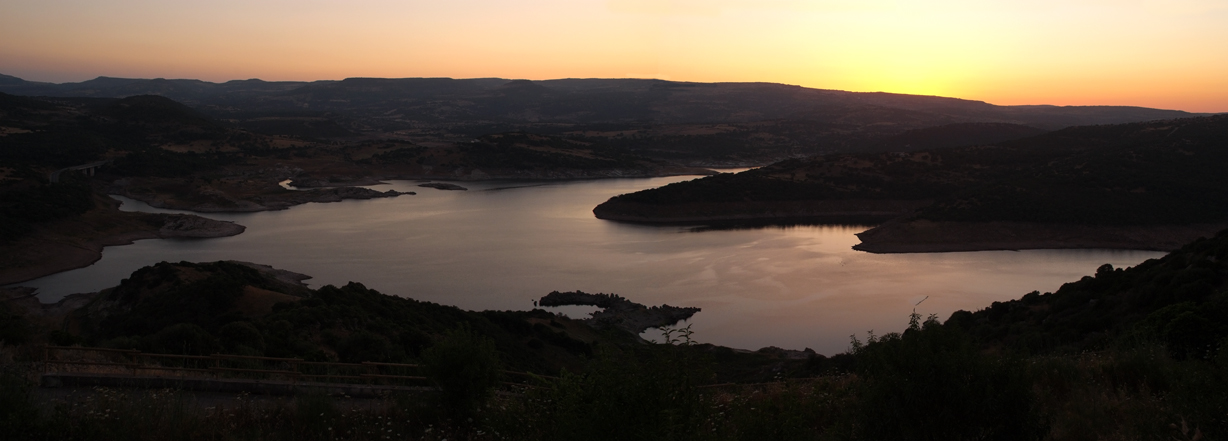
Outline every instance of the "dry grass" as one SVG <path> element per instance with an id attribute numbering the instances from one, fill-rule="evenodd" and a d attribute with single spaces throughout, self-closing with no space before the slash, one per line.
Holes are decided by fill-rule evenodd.
<path id="1" fill-rule="evenodd" d="M 301 298 L 248 285 L 243 287 L 243 295 L 236 300 L 234 310 L 250 317 L 260 317 L 272 311 L 273 305 L 282 302 L 294 302 L 302 299 Z"/>

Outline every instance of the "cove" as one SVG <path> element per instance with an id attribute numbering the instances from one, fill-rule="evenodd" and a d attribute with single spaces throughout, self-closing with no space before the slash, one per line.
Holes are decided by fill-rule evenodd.
<path id="1" fill-rule="evenodd" d="M 897 332 L 905 328 L 910 311 L 946 319 L 955 309 L 975 310 L 1034 291 L 1047 292 L 1092 273 L 1105 262 L 1121 268 L 1164 255 L 1159 252 L 1107 250 L 1042 250 L 878 255 L 851 250 L 864 226 L 803 226 L 694 232 L 691 227 L 634 225 L 598 220 L 590 210 L 612 196 L 694 178 L 678 177 L 552 182 L 490 181 L 460 183 L 470 191 L 436 190 L 405 181 L 370 187 L 379 190 L 417 191 L 417 195 L 383 199 L 304 204 L 282 211 L 205 215 L 246 225 L 248 231 L 235 237 L 198 240 L 143 240 L 131 245 L 106 248 L 99 263 L 20 284 L 38 288 L 40 300 L 53 302 L 70 293 L 89 292 L 116 285 L 136 269 L 161 261 L 247 260 L 313 276 L 307 283 L 313 287 L 355 281 L 385 293 L 471 309 L 530 309 L 534 300 L 554 290 L 615 293 L 646 305 L 696 306 L 703 309 L 689 321 L 697 341 L 750 349 L 773 346 L 791 349 L 811 348 L 828 355 L 846 350 L 850 334 Z M 161 211 L 135 201 L 121 198 L 124 210 Z"/>

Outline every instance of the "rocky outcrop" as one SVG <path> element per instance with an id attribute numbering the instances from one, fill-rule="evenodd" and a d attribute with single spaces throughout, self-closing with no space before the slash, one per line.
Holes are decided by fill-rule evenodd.
<path id="1" fill-rule="evenodd" d="M 302 282 L 313 277 L 311 276 L 282 269 L 278 269 L 271 266 L 249 262 L 230 260 L 225 262 L 242 265 L 257 270 L 270 281 L 279 284 L 280 291 L 292 294 L 301 294 L 302 289 L 307 289 L 307 285 Z"/>
<path id="2" fill-rule="evenodd" d="M 553 291 L 539 300 L 538 305 L 546 307 L 576 305 L 596 306 L 603 309 L 592 313 L 591 317 L 582 321 L 595 328 L 617 328 L 638 335 L 648 329 L 670 326 L 687 319 L 699 312 L 701 308 L 689 307 L 675 307 L 667 305 L 649 307 L 628 300 L 615 294 L 590 294 L 579 291 L 571 292 L 563 292 Z"/>
<path id="3" fill-rule="evenodd" d="M 164 216 L 164 223 L 157 233 L 160 238 L 211 238 L 233 236 L 242 233 L 246 227 L 232 222 L 220 221 L 193 215 L 173 214 Z"/>
<path id="4" fill-rule="evenodd" d="M 434 182 L 429 183 L 425 183 L 417 185 L 421 187 L 433 188 L 441 190 L 452 190 L 465 191 L 469 189 L 455 184 L 448 183 Z"/>
<path id="5" fill-rule="evenodd" d="M 379 191 L 361 187 L 336 187 L 332 188 L 324 188 L 307 191 L 299 191 L 272 196 L 261 196 L 254 198 L 256 202 L 270 210 L 278 210 L 305 203 L 314 202 L 326 203 L 331 202 L 337 202 L 348 199 L 357 199 L 362 200 L 394 197 L 402 195 L 414 195 L 414 192 L 400 192 L 395 190 Z"/>
<path id="6" fill-rule="evenodd" d="M 340 177 L 330 177 L 325 179 L 307 178 L 295 178 L 288 183 L 294 187 L 300 189 L 326 188 L 341 187 L 368 186 L 384 184 L 381 180 L 369 177 L 356 177 L 342 176 Z"/>
<path id="7" fill-rule="evenodd" d="M 107 189 L 108 193 L 121 195 L 132 199 L 141 201 L 157 208 L 186 210 L 204 213 L 229 212 L 252 212 L 282 210 L 297 205 L 314 202 L 325 203 L 353 199 L 363 200 L 417 194 L 414 192 L 403 192 L 392 190 L 382 192 L 362 187 L 332 187 L 303 190 L 286 190 L 279 187 L 277 192 L 265 192 L 245 197 L 239 197 L 206 187 L 196 188 L 194 192 L 186 195 L 176 195 L 142 191 L 137 191 L 118 182 Z"/>

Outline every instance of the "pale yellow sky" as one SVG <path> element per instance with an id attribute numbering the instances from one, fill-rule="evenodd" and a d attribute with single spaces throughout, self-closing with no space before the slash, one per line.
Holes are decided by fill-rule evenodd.
<path id="1" fill-rule="evenodd" d="M 79 81 L 99 76 L 164 78 L 306 80 L 364 77 L 657 78 L 685 81 L 764 81 L 831 89 L 939 95 L 981 100 L 997 104 L 1133 105 L 1207 112 L 1228 112 L 1228 0 L 1066 0 L 997 1 L 777 0 L 453 0 L 449 1 L 335 0 L 226 0 L 204 1 L 128 0 L 0 0 L 0 73 L 44 81 Z"/>

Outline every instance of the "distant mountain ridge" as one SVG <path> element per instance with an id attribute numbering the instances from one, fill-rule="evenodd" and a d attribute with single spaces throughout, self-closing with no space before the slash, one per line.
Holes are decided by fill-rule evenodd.
<path id="1" fill-rule="evenodd" d="M 663 123 L 740 122 L 785 119 L 827 121 L 869 110 L 896 110 L 887 120 L 925 120 L 939 125 L 966 122 L 991 122 L 1027 125 L 1049 130 L 1078 125 L 1105 124 L 1197 116 L 1189 112 L 1122 106 L 999 106 L 973 100 L 876 92 L 869 93 L 816 89 L 773 83 L 693 83 L 646 79 L 565 79 L 534 81 L 493 78 L 463 79 L 437 78 L 349 78 L 341 81 L 271 82 L 255 79 L 217 83 L 187 79 L 132 79 L 101 77 L 77 83 L 38 83 L 4 75 L 0 79 L 0 92 L 26 96 L 79 97 L 122 97 L 147 94 L 161 95 L 216 114 L 228 106 L 270 110 L 306 109 L 353 112 L 363 110 L 401 111 L 428 119 L 477 119 L 532 122 L 619 122 L 638 121 Z"/>

